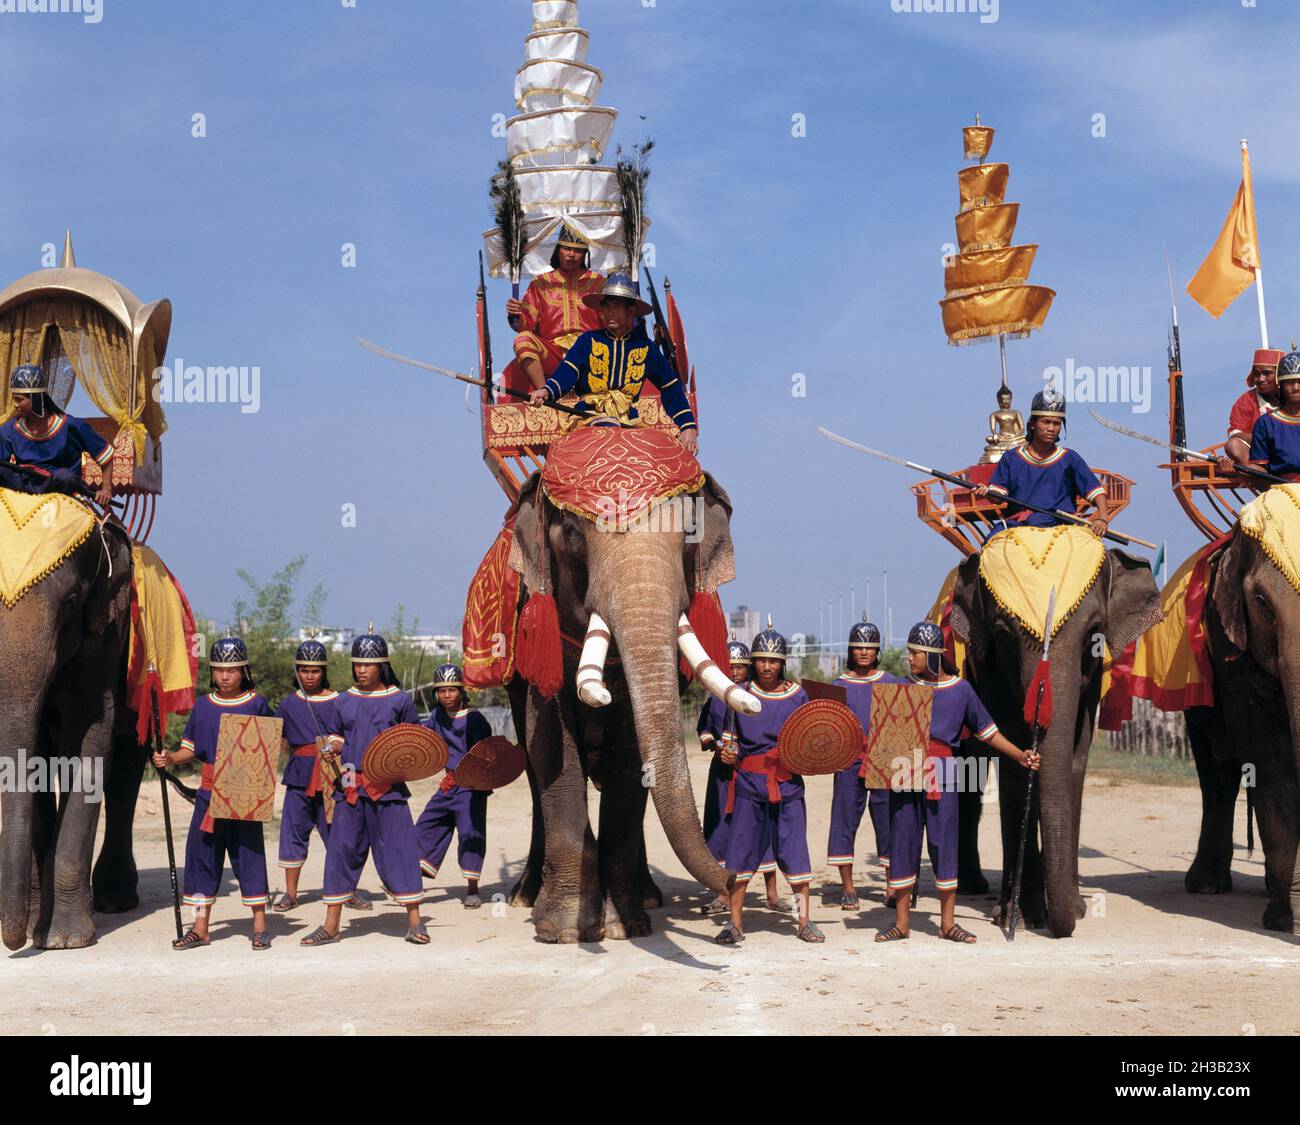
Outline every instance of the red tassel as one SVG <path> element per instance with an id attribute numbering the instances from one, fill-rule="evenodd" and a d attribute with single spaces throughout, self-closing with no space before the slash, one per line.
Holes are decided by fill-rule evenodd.
<path id="1" fill-rule="evenodd" d="M 717 593 L 700 590 L 695 592 L 688 610 L 688 622 L 708 657 L 725 673 L 729 667 L 729 658 L 727 625 Z"/>
<path id="2" fill-rule="evenodd" d="M 1036 710 L 1038 727 L 1045 729 L 1050 725 L 1052 714 L 1052 690 L 1049 660 L 1040 660 L 1027 692 L 1024 705 L 1024 717 L 1027 724 L 1033 727 Z M 1041 706 L 1037 703 L 1039 684 L 1044 685 Z"/>
<path id="3" fill-rule="evenodd" d="M 552 594 L 531 594 L 520 614 L 517 626 L 516 670 L 547 699 L 554 698 L 563 684 L 563 654 L 556 602 Z"/>

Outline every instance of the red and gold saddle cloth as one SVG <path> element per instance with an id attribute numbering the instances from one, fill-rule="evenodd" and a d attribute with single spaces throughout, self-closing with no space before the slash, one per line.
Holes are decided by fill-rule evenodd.
<path id="1" fill-rule="evenodd" d="M 705 476 L 696 458 L 669 432 L 646 428 L 624 429 L 596 425 L 573 432 L 551 445 L 540 483 L 551 503 L 589 520 L 606 522 L 612 530 L 622 530 L 655 504 L 683 493 L 695 493 L 702 488 Z"/>
<path id="2" fill-rule="evenodd" d="M 514 520 L 512 516 L 503 526 L 476 571 L 469 588 L 462 630 L 463 673 L 466 685 L 472 687 L 496 686 L 508 682 L 514 674 L 514 647 L 519 598 L 519 574 L 509 566 Z"/>

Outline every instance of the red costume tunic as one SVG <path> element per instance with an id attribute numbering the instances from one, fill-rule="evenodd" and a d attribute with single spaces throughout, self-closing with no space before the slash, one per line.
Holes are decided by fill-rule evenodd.
<path id="1" fill-rule="evenodd" d="M 1261 415 L 1274 412 L 1276 408 L 1261 396 L 1257 390 L 1253 388 L 1243 393 L 1234 404 L 1230 412 L 1228 437 L 1241 436 L 1250 441 L 1255 423 Z"/>
<path id="2" fill-rule="evenodd" d="M 551 374 L 582 333 L 601 327 L 598 312 L 583 303 L 583 298 L 601 291 L 605 280 L 601 274 L 588 270 L 566 271 L 555 269 L 537 276 L 530 284 L 521 302 L 524 308 L 514 346 L 515 355 L 521 361 L 531 358 L 540 361 L 547 376 Z"/>

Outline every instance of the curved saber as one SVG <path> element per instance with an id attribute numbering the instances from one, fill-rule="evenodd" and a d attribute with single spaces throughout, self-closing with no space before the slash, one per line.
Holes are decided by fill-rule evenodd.
<path id="1" fill-rule="evenodd" d="M 423 370 L 442 375 L 478 387 L 489 387 L 498 395 L 503 394 L 517 399 L 530 400 L 531 396 L 527 393 L 489 383 L 466 374 L 412 358 L 374 344 L 360 337 L 355 337 L 358 343 L 365 349 L 379 356 Z M 572 407 L 549 400 L 541 405 L 562 412 L 585 418 L 586 414 Z"/>
<path id="2" fill-rule="evenodd" d="M 1213 455 L 1165 441 L 1129 428 L 1107 418 L 1090 408 L 1089 413 L 1101 425 L 1124 436 L 1151 444 L 1175 454 L 1180 454 L 1202 462 L 1217 463 L 1218 458 Z M 1287 484 L 1292 483 L 1284 478 L 1233 460 L 1234 468 L 1243 475 L 1271 483 Z"/>

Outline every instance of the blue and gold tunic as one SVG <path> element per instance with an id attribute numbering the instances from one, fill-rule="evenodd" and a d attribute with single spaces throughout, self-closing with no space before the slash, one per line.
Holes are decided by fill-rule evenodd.
<path id="1" fill-rule="evenodd" d="M 696 428 L 696 422 L 680 380 L 657 346 L 650 339 L 643 324 L 639 324 L 625 336 L 615 337 L 603 329 L 583 333 L 567 353 L 555 372 L 544 384 L 555 400 L 576 389 L 580 399 L 578 409 L 593 419 L 592 424 L 610 424 L 636 421 L 638 417 L 637 402 L 646 378 L 659 389 L 664 411 L 672 422 L 681 430 Z"/>
<path id="2" fill-rule="evenodd" d="M 1077 497 L 1093 504 L 1105 493 L 1105 489 L 1084 459 L 1075 451 L 1059 445 L 1047 458 L 1039 459 L 1028 446 L 1022 446 L 1004 454 L 997 463 L 988 487 L 990 492 L 1030 503 L 1042 508 L 1074 512 Z M 1027 511 L 1021 521 L 1014 510 L 1008 514 L 1008 520 L 1033 526 L 1048 527 L 1067 522 L 1056 517 Z"/>
<path id="3" fill-rule="evenodd" d="M 1300 418 L 1279 410 L 1260 416 L 1254 424 L 1251 436 L 1250 461 L 1262 464 L 1269 472 L 1275 474 L 1300 474 Z"/>

